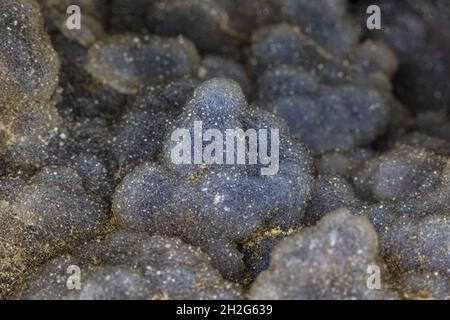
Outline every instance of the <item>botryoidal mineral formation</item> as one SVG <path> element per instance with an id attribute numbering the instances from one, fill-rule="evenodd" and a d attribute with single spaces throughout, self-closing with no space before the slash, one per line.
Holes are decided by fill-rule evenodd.
<path id="1" fill-rule="evenodd" d="M 0 0 L 0 299 L 450 299 L 450 134 L 449 103 L 450 9 L 447 1 L 404 1 L 288 0 L 73 0 Z M 172 134 L 182 128 L 195 147 L 198 123 L 200 134 L 237 129 L 276 133 L 265 144 L 268 162 L 222 164 L 226 141 L 213 154 L 217 163 L 174 162 L 172 152 L 178 145 Z M 379 4 L 382 14 L 382 30 L 369 30 L 365 27 L 367 5 Z M 82 17 L 81 29 L 67 28 L 68 5 L 79 5 Z M 199 151 L 211 150 L 203 140 Z M 237 149 L 229 153 L 238 159 Z"/>

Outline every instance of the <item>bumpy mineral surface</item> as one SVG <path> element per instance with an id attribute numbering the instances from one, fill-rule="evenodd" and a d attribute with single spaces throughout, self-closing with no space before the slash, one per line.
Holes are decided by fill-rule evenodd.
<path id="1" fill-rule="evenodd" d="M 0 0 L 0 299 L 450 299 L 450 8 L 448 0 L 420 1 L 354 0 Z M 381 30 L 367 28 L 368 5 L 380 6 Z"/>

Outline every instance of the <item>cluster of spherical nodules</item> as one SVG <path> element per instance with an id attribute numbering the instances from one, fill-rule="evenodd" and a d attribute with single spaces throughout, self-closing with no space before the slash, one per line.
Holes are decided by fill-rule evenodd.
<path id="1" fill-rule="evenodd" d="M 383 11 L 383 29 L 373 33 L 360 27 L 369 1 L 323 0 L 138 0 L 129 2 L 116 0 L 3 0 L 0 4 L 0 266 L 0 298 L 47 299 L 450 299 L 450 131 L 448 82 L 450 44 L 448 4 L 443 0 L 428 2 L 405 1 L 404 7 L 386 0 L 377 1 Z M 278 153 L 278 171 L 272 175 L 261 175 L 264 164 L 174 164 L 171 154 L 177 144 L 171 134 L 177 129 L 185 129 L 195 141 L 195 124 L 201 122 L 203 135 L 208 129 L 279 130 L 279 151 L 269 143 L 268 154 Z M 82 29 L 68 30 L 66 7 L 71 4 L 81 6 Z M 79 267 L 82 286 L 75 291 L 67 287 L 69 265 Z M 374 290 L 368 286 L 368 266 L 380 270 L 382 288 Z"/>

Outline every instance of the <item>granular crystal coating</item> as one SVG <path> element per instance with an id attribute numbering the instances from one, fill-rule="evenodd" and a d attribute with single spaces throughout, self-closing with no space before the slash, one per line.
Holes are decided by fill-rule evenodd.
<path id="1" fill-rule="evenodd" d="M 115 299 L 151 299 L 162 300 L 172 299 L 176 300 L 185 299 L 240 299 L 241 293 L 237 286 L 222 279 L 219 273 L 211 266 L 209 257 L 196 248 L 190 246 L 175 238 L 168 238 L 124 231 L 117 231 L 108 235 L 104 241 L 90 243 L 81 249 L 77 255 L 59 257 L 45 266 L 41 276 L 32 280 L 22 292 L 21 297 L 25 299 L 69 299 L 92 300 Z M 77 265 L 80 269 L 83 286 L 80 291 L 68 290 L 66 286 L 67 277 L 66 268 L 71 265 Z"/>

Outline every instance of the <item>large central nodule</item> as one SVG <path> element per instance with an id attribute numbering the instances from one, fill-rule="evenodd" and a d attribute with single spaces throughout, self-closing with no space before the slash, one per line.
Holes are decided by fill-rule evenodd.
<path id="1" fill-rule="evenodd" d="M 171 154 L 172 163 L 181 165 L 185 164 L 206 165 L 218 164 L 219 165 L 243 165 L 248 164 L 253 165 L 260 164 L 269 166 L 266 168 L 261 168 L 261 175 L 272 175 L 277 174 L 279 167 L 279 146 L 280 140 L 279 133 L 279 129 L 271 128 L 269 133 L 268 129 L 248 129 L 244 132 L 242 128 L 228 129 L 223 132 L 217 129 L 203 129 L 202 121 L 194 121 L 194 129 L 179 128 L 173 131 L 171 135 L 171 141 L 177 143 L 173 148 Z"/>

